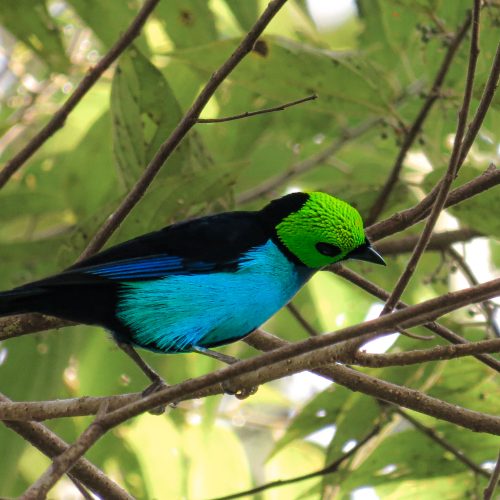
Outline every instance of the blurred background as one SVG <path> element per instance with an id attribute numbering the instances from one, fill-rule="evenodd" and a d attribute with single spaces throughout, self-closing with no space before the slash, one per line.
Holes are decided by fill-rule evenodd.
<path id="1" fill-rule="evenodd" d="M 110 241 L 115 243 L 183 219 L 223 210 L 261 208 L 268 200 L 294 190 L 323 190 L 347 200 L 366 217 L 394 163 L 406 133 L 421 108 L 448 47 L 472 3 L 464 0 L 308 0 L 290 0 L 274 19 L 252 51 L 220 87 L 203 112 L 202 118 L 217 118 L 283 104 L 316 93 L 319 99 L 282 111 L 231 122 L 197 125 L 172 155 L 145 196 Z M 230 494 L 278 479 L 286 479 L 320 469 L 354 446 L 379 423 L 383 430 L 336 472 L 263 492 L 254 499 L 311 498 L 476 498 L 486 481 L 398 415 L 390 415 L 373 399 L 306 373 L 260 387 L 256 395 L 242 402 L 226 395 L 183 403 L 160 418 L 144 414 L 108 433 L 86 456 L 138 498 L 184 498 L 198 500 Z M 257 0 L 162 0 L 147 22 L 139 38 L 102 77 L 54 135 L 0 191 L 0 290 L 46 276 L 72 264 L 98 227 L 118 205 L 213 72 L 225 60 L 267 4 Z M 3 0 L 0 10 L 0 160 L 2 165 L 23 147 L 64 102 L 89 69 L 103 56 L 133 19 L 142 3 L 137 0 Z M 148 382 L 100 329 L 79 326 L 0 342 L 0 390 L 13 400 L 39 400 L 142 391 Z M 441 93 L 405 161 L 401 177 L 386 204 L 380 219 L 415 204 L 434 186 L 448 164 L 465 77 L 469 40 L 466 36 L 448 72 Z M 490 369 L 470 358 L 412 366 L 365 370 L 374 375 L 480 411 L 495 413 L 495 382 Z M 498 275 L 500 222 L 498 187 L 444 213 L 437 231 L 465 230 L 453 248 L 467 261 L 480 281 Z M 382 305 L 352 284 L 328 272 L 318 274 L 292 302 L 317 332 L 326 332 L 376 316 Z M 7 428 L 0 426 L 0 496 L 18 495 L 46 469 L 49 460 Z M 448 250 L 449 245 L 426 253 L 403 299 L 414 303 L 469 284 Z M 415 414 L 422 423 L 431 426 L 486 471 L 493 466 L 500 440 Z M 457 186 L 473 178 L 498 160 L 500 123 L 497 99 L 457 180 Z M 498 42 L 500 3 L 491 0 L 483 9 L 478 67 L 471 110 L 477 105 Z M 163 355 L 145 354 L 146 358 L 171 384 L 218 369 L 218 362 L 195 354 Z M 494 319 L 477 306 L 446 317 L 445 324 L 471 341 L 495 335 Z M 385 270 L 355 262 L 347 265 L 389 291 L 407 262 L 408 254 L 387 253 Z M 307 332 L 287 308 L 263 327 L 291 342 L 306 338 Z M 376 352 L 429 347 L 437 343 L 393 335 L 367 348 Z M 49 421 L 50 428 L 72 443 L 91 421 L 88 417 Z M 51 498 L 81 498 L 69 480 L 62 479 Z M 241 341 L 223 349 L 229 354 L 244 358 L 257 353 Z M 421 224 L 404 234 L 419 234 Z"/>

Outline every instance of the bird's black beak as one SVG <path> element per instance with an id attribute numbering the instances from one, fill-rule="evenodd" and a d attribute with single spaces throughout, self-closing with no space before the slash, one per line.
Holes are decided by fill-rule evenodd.
<path id="1" fill-rule="evenodd" d="M 381 255 L 369 244 L 364 244 L 366 245 L 362 245 L 351 252 L 347 255 L 347 259 L 351 259 L 365 261 L 386 266 L 385 262 Z"/>

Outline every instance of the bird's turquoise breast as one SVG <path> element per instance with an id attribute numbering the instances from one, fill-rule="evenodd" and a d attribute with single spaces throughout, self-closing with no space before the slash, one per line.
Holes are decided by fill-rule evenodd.
<path id="1" fill-rule="evenodd" d="M 133 333 L 135 343 L 140 346 L 166 352 L 190 351 L 193 345 L 207 347 L 232 341 L 244 336 L 263 323 L 288 302 L 311 276 L 312 271 L 296 266 L 288 260 L 271 240 L 264 245 L 251 250 L 242 257 L 238 270 L 231 272 L 218 272 L 206 274 L 171 275 L 161 279 L 142 282 L 130 282 L 125 284 L 118 306 L 117 316 Z"/>

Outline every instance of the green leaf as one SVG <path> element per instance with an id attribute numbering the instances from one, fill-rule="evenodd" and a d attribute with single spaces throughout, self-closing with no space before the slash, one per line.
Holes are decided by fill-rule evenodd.
<path id="1" fill-rule="evenodd" d="M 108 49 L 114 44 L 129 26 L 132 21 L 137 14 L 136 2 L 124 2 L 120 0 L 108 0 L 104 2 L 97 0 L 70 0 L 70 3 L 77 13 L 88 25 L 95 33 Z M 147 47 L 141 37 L 136 43 L 144 50 Z"/>
<path id="2" fill-rule="evenodd" d="M 159 71 L 136 49 L 132 48 L 123 55 L 114 76 L 111 95 L 111 108 L 113 123 L 115 157 L 126 186 L 131 187 L 144 170 L 147 164 L 178 123 L 182 115 L 181 110 L 167 82 Z M 194 159 L 194 165 L 206 165 L 206 155 L 200 154 L 203 147 L 197 135 L 193 134 L 191 138 L 181 144 L 170 158 L 168 168 L 158 176 L 159 179 L 179 173 L 185 167 L 194 168 L 188 161 Z"/>
<path id="3" fill-rule="evenodd" d="M 185 48 L 200 45 L 211 42 L 217 38 L 217 32 L 213 13 L 208 3 L 204 0 L 185 0 L 182 2 L 160 2 L 155 11 L 155 15 L 162 23 L 169 36 L 177 48 Z"/>
<path id="4" fill-rule="evenodd" d="M 259 12 L 259 2 L 256 0 L 247 0 L 243 2 L 239 0 L 224 0 L 237 20 L 241 27 L 244 31 L 248 31 L 253 25 L 257 19 Z"/>
<path id="5" fill-rule="evenodd" d="M 377 113 L 384 114 L 388 109 L 388 101 L 395 97 L 395 92 L 387 86 L 380 85 L 372 74 L 370 62 L 358 56 L 333 54 L 310 46 L 275 37 L 268 36 L 261 38 L 254 49 L 231 74 L 231 81 L 281 103 L 315 93 L 321 97 L 317 103 L 308 103 L 308 112 L 323 113 L 333 116 L 340 123 L 354 122 L 368 113 Z M 172 57 L 210 75 L 234 49 L 237 40 L 224 40 L 200 47 L 173 53 Z"/>

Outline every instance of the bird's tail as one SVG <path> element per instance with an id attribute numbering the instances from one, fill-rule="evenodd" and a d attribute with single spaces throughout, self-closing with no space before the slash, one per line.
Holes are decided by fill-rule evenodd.
<path id="1" fill-rule="evenodd" d="M 10 291 L 0 292 L 0 316 L 5 316 L 30 312 L 35 312 L 34 303 L 38 297 L 42 294 L 42 290 L 35 288 L 29 288 L 25 289 L 19 288 Z"/>

